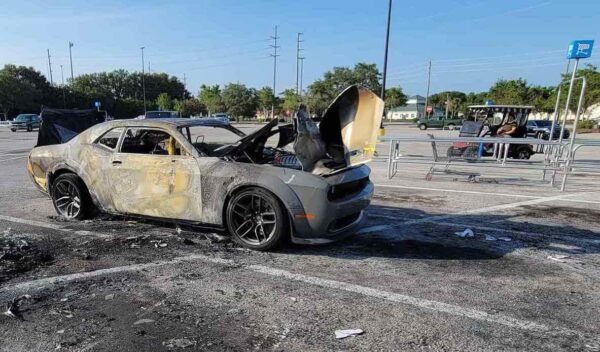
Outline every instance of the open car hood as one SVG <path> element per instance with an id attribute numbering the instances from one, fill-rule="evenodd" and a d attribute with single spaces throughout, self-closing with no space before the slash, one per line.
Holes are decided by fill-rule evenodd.
<path id="1" fill-rule="evenodd" d="M 304 171 L 323 174 L 358 165 L 371 161 L 374 154 L 384 107 L 384 102 L 370 90 L 353 85 L 347 88 L 339 95 L 333 101 L 326 111 L 319 125 L 312 121 L 305 107 L 301 106 L 295 114 L 293 130 L 289 125 L 279 126 L 278 130 L 274 130 L 278 120 L 273 120 L 261 128 L 239 140 L 228 154 L 238 154 L 243 153 L 251 158 L 260 156 L 267 138 L 278 132 L 279 138 L 278 149 L 294 141 L 294 152 Z"/>

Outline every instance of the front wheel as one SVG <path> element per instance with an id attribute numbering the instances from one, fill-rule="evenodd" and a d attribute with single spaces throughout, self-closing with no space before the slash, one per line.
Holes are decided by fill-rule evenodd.
<path id="1" fill-rule="evenodd" d="M 33 131 L 33 127 L 30 125 L 28 125 L 27 128 L 27 132 L 32 132 Z"/>
<path id="2" fill-rule="evenodd" d="M 419 126 L 418 126 L 420 130 L 425 130 L 427 129 L 427 125 L 425 124 L 419 124 Z"/>
<path id="3" fill-rule="evenodd" d="M 84 219 L 92 212 L 93 206 L 87 190 L 82 180 L 77 175 L 70 173 L 58 176 L 52 184 L 51 192 L 51 196 L 55 209 L 59 215 L 63 216 L 66 220 L 80 220 Z"/>
<path id="4" fill-rule="evenodd" d="M 16 132 L 18 130 L 14 129 L 11 129 L 12 132 Z"/>
<path id="5" fill-rule="evenodd" d="M 228 204 L 226 213 L 227 227 L 234 241 L 248 248 L 258 250 L 269 250 L 281 244 L 284 238 L 287 234 L 287 223 L 284 210 L 277 198 L 272 193 L 260 188 L 248 188 L 234 195 Z"/>
<path id="6" fill-rule="evenodd" d="M 448 129 L 450 130 L 454 130 L 455 128 L 455 124 L 450 123 L 450 124 L 447 125 Z"/>

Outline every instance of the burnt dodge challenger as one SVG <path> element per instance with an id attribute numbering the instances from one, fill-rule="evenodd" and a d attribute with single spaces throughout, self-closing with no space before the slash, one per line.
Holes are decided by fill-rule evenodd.
<path id="1" fill-rule="evenodd" d="M 64 143 L 34 147 L 29 156 L 27 169 L 36 186 L 50 197 L 57 213 L 67 219 L 80 220 L 102 211 L 107 213 L 136 216 L 225 230 L 241 245 L 255 250 L 269 250 L 288 238 L 297 243 L 327 243 L 352 233 L 361 222 L 365 208 L 369 205 L 374 187 L 369 178 L 370 170 L 366 164 L 373 156 L 383 109 L 383 101 L 369 90 L 351 85 L 333 101 L 317 125 L 302 106 L 295 114 L 293 124 L 278 125 L 276 118 L 248 136 L 225 121 L 209 118 L 191 119 L 115 120 L 94 125 Z"/>

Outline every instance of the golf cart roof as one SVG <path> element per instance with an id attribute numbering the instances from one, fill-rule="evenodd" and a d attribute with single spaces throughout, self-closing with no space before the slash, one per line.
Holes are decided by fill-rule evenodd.
<path id="1" fill-rule="evenodd" d="M 499 111 L 508 111 L 529 110 L 533 110 L 534 106 L 516 105 L 472 105 L 467 107 L 470 109 L 490 110 Z"/>

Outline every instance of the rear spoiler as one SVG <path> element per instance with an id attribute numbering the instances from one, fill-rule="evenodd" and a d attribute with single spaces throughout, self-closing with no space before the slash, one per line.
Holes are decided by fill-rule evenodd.
<path id="1" fill-rule="evenodd" d="M 43 108 L 40 116 L 42 120 L 38 136 L 36 147 L 49 145 L 66 143 L 73 138 L 90 127 L 106 120 L 105 113 L 92 109 L 87 110 L 69 109 L 59 109 Z"/>

